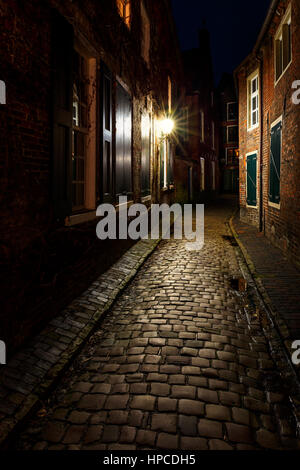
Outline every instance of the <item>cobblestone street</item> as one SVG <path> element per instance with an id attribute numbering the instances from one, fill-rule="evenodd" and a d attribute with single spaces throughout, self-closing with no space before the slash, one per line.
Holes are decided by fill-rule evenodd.
<path id="1" fill-rule="evenodd" d="M 237 250 L 230 241 L 228 228 L 225 223 L 233 210 L 232 201 L 226 199 L 206 207 L 205 222 L 205 247 L 199 252 L 186 251 L 184 241 L 173 240 L 161 242 L 117 301 L 49 399 L 18 436 L 12 445 L 13 449 L 56 450 L 113 450 L 156 449 L 207 450 L 293 449 L 300 446 L 295 436 L 292 417 L 284 393 L 268 387 L 269 379 L 276 369 L 269 353 L 268 344 L 257 321 L 250 326 L 244 313 L 245 295 L 233 289 L 232 279 L 242 278 Z"/>

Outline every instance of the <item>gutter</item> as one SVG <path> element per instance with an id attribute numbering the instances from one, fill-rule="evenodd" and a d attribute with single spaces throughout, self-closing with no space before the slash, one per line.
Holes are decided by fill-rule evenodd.
<path id="1" fill-rule="evenodd" d="M 263 232 L 264 226 L 263 203 L 263 141 L 264 123 L 263 100 L 263 89 L 264 85 L 263 76 L 263 68 L 264 63 L 263 58 L 263 54 L 257 56 L 256 58 L 259 63 L 260 89 L 260 154 L 259 158 L 260 164 L 260 176 L 259 180 L 260 184 L 259 189 L 259 232 Z"/>
<path id="2" fill-rule="evenodd" d="M 267 30 L 275 12 L 276 12 L 276 9 L 279 2 L 279 0 L 272 0 L 267 16 L 260 32 L 258 38 L 254 47 L 253 52 L 257 52 L 260 46 L 264 36 Z"/>

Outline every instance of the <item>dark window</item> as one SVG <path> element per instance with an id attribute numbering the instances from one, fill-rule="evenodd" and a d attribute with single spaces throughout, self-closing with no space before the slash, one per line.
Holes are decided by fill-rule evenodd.
<path id="1" fill-rule="evenodd" d="M 285 70 L 289 64 L 291 60 L 291 24 L 287 22 L 282 27 L 279 32 L 275 41 L 275 60 L 276 80 L 278 80 Z"/>
<path id="2" fill-rule="evenodd" d="M 227 149 L 226 162 L 228 164 L 237 164 L 239 159 L 239 150 L 237 149 Z"/>
<path id="3" fill-rule="evenodd" d="M 227 127 L 228 137 L 227 142 L 230 143 L 234 143 L 238 142 L 238 126 L 229 126 Z"/>
<path id="4" fill-rule="evenodd" d="M 117 83 L 116 100 L 116 176 L 115 174 L 116 181 L 116 196 L 125 195 L 129 196 L 132 195 L 132 104 L 130 95 L 126 91 L 119 83 Z"/>
<path id="5" fill-rule="evenodd" d="M 141 188 L 143 197 L 150 195 L 150 166 L 151 144 L 151 122 L 150 115 L 145 112 L 142 116 L 142 121 L 141 125 L 142 131 L 142 145 L 141 168 Z"/>
<path id="6" fill-rule="evenodd" d="M 282 130 L 282 126 L 281 122 L 273 127 L 271 133 L 270 161 L 270 164 L 269 201 L 276 204 L 280 204 L 280 184 L 281 162 L 281 148 Z"/>
<path id="7" fill-rule="evenodd" d="M 228 121 L 233 121 L 237 119 L 238 108 L 237 103 L 228 103 L 227 108 L 227 117 Z"/>
<path id="8" fill-rule="evenodd" d="M 102 77 L 101 81 L 102 85 L 102 97 L 101 101 L 102 105 L 102 144 L 103 142 L 102 151 L 102 182 L 103 188 L 102 192 L 104 201 L 112 201 L 114 192 L 113 185 L 113 170 L 112 147 L 112 80 L 111 73 L 102 62 Z"/>

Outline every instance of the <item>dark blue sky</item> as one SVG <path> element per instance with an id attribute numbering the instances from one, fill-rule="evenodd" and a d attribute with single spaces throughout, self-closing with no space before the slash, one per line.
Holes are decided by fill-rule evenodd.
<path id="1" fill-rule="evenodd" d="M 198 42 L 197 31 L 205 19 L 206 25 L 211 34 L 212 51 L 216 83 L 218 83 L 221 77 L 223 72 L 232 72 L 235 67 L 248 55 L 254 45 L 267 13 L 271 0 L 251 0 L 251 2 L 244 0 L 172 0 L 174 15 L 181 46 L 183 50 L 189 49 L 197 46 Z"/>

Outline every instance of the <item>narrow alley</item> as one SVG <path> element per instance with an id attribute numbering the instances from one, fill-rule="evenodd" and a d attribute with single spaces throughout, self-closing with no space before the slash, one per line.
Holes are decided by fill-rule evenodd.
<path id="1" fill-rule="evenodd" d="M 268 386 L 272 374 L 278 372 L 270 356 L 267 342 L 257 321 L 249 328 L 243 308 L 246 301 L 243 294 L 233 289 L 231 281 L 242 277 L 236 247 L 231 243 L 226 222 L 233 212 L 235 200 L 227 197 L 207 206 L 205 217 L 205 247 L 199 252 L 186 252 L 184 240 L 163 240 L 121 296 L 47 401 L 19 435 L 13 445 L 13 449 L 56 450 L 133 450 L 137 449 L 230 450 L 300 448 L 294 434 L 292 414 L 277 380 L 276 389 Z"/>
<path id="2" fill-rule="evenodd" d="M 13 451 L 13 456 L 41 458 L 40 469 L 51 454 L 62 465 L 63 458 L 83 460 L 83 466 L 103 465 L 153 465 L 152 456 L 171 458 L 153 464 L 182 465 L 181 457 L 199 468 L 204 454 L 214 458 L 225 450 L 230 462 L 247 452 L 256 459 L 256 451 L 279 451 L 283 460 L 289 451 L 300 450 L 300 80 L 300 0 L 253 0 L 250 7 L 244 1 L 155 0 L 0 0 L 0 451 Z M 136 460 L 119 461 L 123 453 Z"/>

